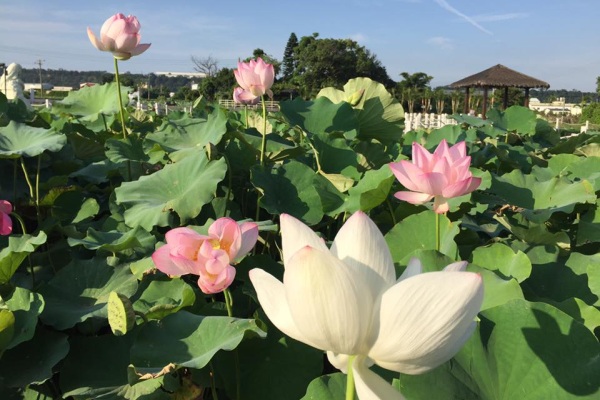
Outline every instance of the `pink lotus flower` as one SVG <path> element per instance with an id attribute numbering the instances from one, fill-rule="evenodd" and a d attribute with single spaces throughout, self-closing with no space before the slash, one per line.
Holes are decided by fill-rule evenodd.
<path id="1" fill-rule="evenodd" d="M 136 17 L 131 15 L 126 17 L 123 14 L 119 13 L 114 15 L 105 21 L 101 28 L 100 35 L 100 41 L 88 26 L 87 30 L 88 36 L 93 45 L 99 50 L 111 52 L 115 58 L 122 60 L 126 60 L 134 56 L 141 54 L 149 48 L 151 44 L 139 44 L 141 37 L 139 33 L 140 28 L 140 24 Z"/>
<path id="2" fill-rule="evenodd" d="M 236 271 L 230 264 L 239 260 L 252 249 L 258 239 L 258 226 L 252 222 L 245 222 L 240 224 L 230 218 L 220 218 L 209 227 L 208 235 L 202 235 L 189 228 L 183 227 L 172 229 L 165 235 L 167 244 L 156 250 L 152 256 L 153 261 L 159 270 L 171 276 L 179 276 L 189 274 L 199 275 L 199 286 L 203 292 L 209 294 L 221 292 L 229 286 L 233 281 Z"/>
<path id="3" fill-rule="evenodd" d="M 247 91 L 240 87 L 235 87 L 233 94 L 233 99 L 235 103 L 247 105 L 254 105 L 258 103 L 261 97 L 257 96 L 254 96 L 251 92 Z"/>
<path id="4" fill-rule="evenodd" d="M 464 141 L 460 142 L 449 148 L 445 138 L 440 143 L 433 154 L 429 153 L 424 147 L 413 141 L 412 148 L 412 162 L 404 160 L 389 164 L 392 171 L 400 183 L 411 191 L 400 191 L 395 193 L 395 197 L 413 204 L 423 204 L 434 198 L 433 210 L 439 214 L 449 211 L 448 199 L 470 193 L 479 187 L 482 178 L 473 177 L 469 170 L 471 157 L 466 155 L 466 145 Z"/>
<path id="5" fill-rule="evenodd" d="M 5 200 L 0 200 L 0 235 L 10 235 L 12 232 L 12 220 L 10 216 L 12 212 L 12 207 L 11 203 Z"/>
<path id="6" fill-rule="evenodd" d="M 272 98 L 273 94 L 270 89 L 274 81 L 274 70 L 273 65 L 266 63 L 259 57 L 255 60 L 251 60 L 247 63 L 242 62 L 238 62 L 238 68 L 234 72 L 235 78 L 242 89 L 257 97 L 267 94 Z"/>

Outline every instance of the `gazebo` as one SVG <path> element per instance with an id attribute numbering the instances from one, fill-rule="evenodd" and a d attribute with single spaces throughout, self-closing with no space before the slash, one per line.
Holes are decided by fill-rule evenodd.
<path id="1" fill-rule="evenodd" d="M 468 114 L 469 93 L 471 88 L 483 88 L 483 110 L 482 114 L 484 119 L 487 112 L 487 105 L 488 89 L 493 88 L 504 88 L 503 105 L 503 109 L 506 109 L 508 100 L 508 87 L 525 88 L 525 97 L 524 106 L 528 108 L 529 102 L 529 88 L 550 88 L 548 83 L 513 70 L 499 64 L 485 70 L 455 82 L 450 85 L 451 88 L 466 88 L 464 112 Z"/>

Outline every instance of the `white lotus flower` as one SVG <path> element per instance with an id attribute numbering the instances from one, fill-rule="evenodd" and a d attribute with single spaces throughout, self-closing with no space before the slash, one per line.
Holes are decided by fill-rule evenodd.
<path id="1" fill-rule="evenodd" d="M 396 281 L 392 258 L 382 234 L 366 214 L 357 211 L 340 229 L 330 250 L 311 229 L 293 217 L 283 214 L 281 218 L 283 256 L 285 269 L 283 283 L 262 269 L 250 270 L 250 278 L 257 292 L 259 302 L 267 315 L 277 328 L 292 338 L 327 352 L 330 362 L 345 373 L 350 362 L 360 400 L 404 398 L 390 384 L 368 368 L 375 363 L 386 369 L 408 374 L 419 374 L 432 369 L 453 357 L 460 349 L 475 329 L 474 318 L 479 311 L 483 300 L 482 278 L 477 274 L 463 271 L 467 263 L 453 263 L 440 272 L 421 273 L 421 263 L 415 259 L 411 261 L 402 276 Z"/>

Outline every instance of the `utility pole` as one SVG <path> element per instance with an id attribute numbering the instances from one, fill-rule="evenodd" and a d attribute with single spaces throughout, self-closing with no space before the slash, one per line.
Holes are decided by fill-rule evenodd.
<path id="1" fill-rule="evenodd" d="M 40 88 L 40 98 L 43 98 L 43 91 L 42 72 L 42 65 L 45 60 L 39 59 L 34 63 L 38 65 L 39 72 Z"/>

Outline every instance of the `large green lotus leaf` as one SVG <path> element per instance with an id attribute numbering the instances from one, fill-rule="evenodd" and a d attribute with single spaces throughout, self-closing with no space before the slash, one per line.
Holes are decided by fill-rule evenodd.
<path id="1" fill-rule="evenodd" d="M 74 260 L 58 272 L 48 283 L 41 287 L 39 291 L 47 304 L 41 316 L 43 322 L 58 329 L 67 329 L 92 317 L 98 317 L 107 318 L 107 303 L 110 292 L 114 291 L 130 298 L 137 290 L 137 279 L 133 276 L 128 268 L 123 266 L 113 267 L 107 265 L 106 259 L 98 258 L 89 260 Z"/>
<path id="2" fill-rule="evenodd" d="M 315 134 L 321 133 L 340 132 L 349 132 L 357 129 L 358 125 L 355 114 L 351 106 L 346 103 L 335 104 L 327 98 L 318 98 L 313 101 L 305 101 L 298 98 L 293 101 L 284 101 L 280 103 L 281 112 L 287 119 L 292 126 L 298 126 L 307 132 Z"/>
<path id="3" fill-rule="evenodd" d="M 153 238 L 151 234 L 139 227 L 136 227 L 126 232 L 114 231 L 104 232 L 98 231 L 92 228 L 88 228 L 85 238 L 80 239 L 76 238 L 68 238 L 68 244 L 71 246 L 81 245 L 90 250 L 102 250 L 114 253 L 130 249 L 143 247 L 142 243 L 144 243 Z"/>
<path id="4" fill-rule="evenodd" d="M 594 259 L 588 259 L 586 271 L 588 278 L 588 285 L 591 292 L 595 295 L 598 300 L 594 304 L 600 307 L 600 257 L 594 257 Z"/>
<path id="5" fill-rule="evenodd" d="M 257 167 L 251 169 L 251 182 L 263 195 L 260 200 L 260 205 L 270 213 L 276 215 L 287 213 L 301 220 L 309 225 L 313 225 L 321 221 L 324 214 L 320 195 L 313 183 L 319 176 L 309 167 L 295 160 L 290 161 L 267 171 Z"/>
<path id="6" fill-rule="evenodd" d="M 587 244 L 600 242 L 600 200 L 597 200 L 595 208 L 587 211 L 586 213 L 581 216 L 578 226 L 576 237 L 576 244 L 579 246 Z"/>
<path id="7" fill-rule="evenodd" d="M 9 387 L 24 387 L 30 384 L 40 384 L 53 377 L 53 367 L 65 357 L 69 351 L 68 335 L 39 326 L 31 340 L 24 342 L 13 348 L 3 353 L 0 359 L 0 383 Z"/>
<path id="8" fill-rule="evenodd" d="M 63 148 L 67 141 L 66 136 L 51 129 L 32 127 L 22 123 L 11 121 L 6 127 L 0 127 L 0 158 L 18 158 L 23 156 L 30 157 L 36 156 L 41 154 L 45 151 L 57 152 Z"/>
<path id="9" fill-rule="evenodd" d="M 10 310 L 4 309 L 0 309 L 0 355 L 10 344 L 15 338 L 15 318 L 14 313 Z"/>
<path id="10" fill-rule="evenodd" d="M 53 113 L 62 113 L 80 117 L 79 120 L 87 122 L 94 122 L 102 119 L 102 115 L 110 116 L 119 113 L 120 109 L 117 94 L 117 87 L 116 82 L 102 85 L 95 85 L 90 87 L 86 87 L 76 91 L 71 91 L 66 98 L 61 101 L 54 102 L 52 109 Z M 121 99 L 127 99 L 128 88 L 122 86 L 121 91 Z M 104 121 L 98 121 L 103 124 Z"/>
<path id="11" fill-rule="evenodd" d="M 95 399 L 118 400 L 124 399 L 165 400 L 173 398 L 161 389 L 164 383 L 163 377 L 155 379 L 144 380 L 134 384 L 129 382 L 128 375 L 128 367 L 131 363 L 129 354 L 135 335 L 118 336 L 106 335 L 91 337 L 73 335 L 70 339 L 71 350 L 65 360 L 60 372 L 60 386 L 63 392 L 63 396 L 77 400 Z"/>
<path id="12" fill-rule="evenodd" d="M 472 254 L 472 262 L 486 269 L 493 271 L 498 271 L 503 277 L 511 277 L 521 282 L 528 278 L 531 273 L 532 267 L 531 262 L 525 253 L 518 251 L 515 253 L 510 247 L 500 243 L 495 243 L 490 246 L 476 248 Z"/>
<path id="13" fill-rule="evenodd" d="M 313 380 L 307 387 L 305 396 L 300 399 L 302 400 L 340 400 L 345 398 L 346 388 L 346 375 L 339 372 L 334 374 L 324 375 Z"/>
<path id="14" fill-rule="evenodd" d="M 200 369 L 207 365 L 216 353 L 220 350 L 233 350 L 239 345 L 245 335 L 256 335 L 260 337 L 265 337 L 266 333 L 259 328 L 254 320 L 223 317 L 200 316 L 183 311 L 179 311 L 166 317 L 159 321 L 151 321 L 143 325 L 131 349 L 131 361 L 138 373 L 144 373 L 159 374 L 167 365 L 174 364 L 175 368 L 187 367 Z M 158 345 L 161 351 L 156 351 Z"/>
<path id="15" fill-rule="evenodd" d="M 537 166 L 533 166 L 532 173 L 538 180 L 543 181 L 556 177 L 568 177 L 571 181 L 588 180 L 593 184 L 595 192 L 600 190 L 600 157 L 581 157 L 571 154 L 558 154 L 549 159 L 547 168 L 542 168 Z"/>
<path id="16" fill-rule="evenodd" d="M 165 120 L 161 126 L 153 133 L 147 135 L 144 142 L 144 150 L 148 153 L 157 151 L 156 146 L 169 154 L 169 158 L 176 161 L 181 159 L 191 151 L 195 153 L 210 143 L 217 145 L 227 130 L 227 118 L 224 112 L 217 107 L 206 119 L 200 118 L 192 118 L 187 115 L 180 119 L 174 120 Z"/>
<path id="17" fill-rule="evenodd" d="M 8 246 L 4 248 L 0 251 L 0 284 L 4 284 L 8 282 L 21 264 L 28 254 L 33 253 L 37 247 L 46 242 L 47 237 L 44 231 L 40 231 L 37 236 L 26 235 L 18 236 L 10 236 L 8 240 Z"/>
<path id="18" fill-rule="evenodd" d="M 269 323 L 267 339 L 253 338 L 242 342 L 236 349 L 237 354 L 230 352 L 221 352 L 216 355 L 212 362 L 215 367 L 215 375 L 221 379 L 230 398 L 235 398 L 236 390 L 236 377 L 235 370 L 230 366 L 235 365 L 237 356 L 241 365 L 240 384 L 241 400 L 264 399 L 298 399 L 305 393 L 307 385 L 316 377 L 322 374 L 323 368 L 323 352 L 282 335 Z M 278 379 L 269 379 L 267 383 L 264 377 L 274 377 Z"/>
<path id="19" fill-rule="evenodd" d="M 16 287 L 10 298 L 6 300 L 6 304 L 9 310 L 13 313 L 15 320 L 14 330 L 15 334 L 7 348 L 11 348 L 23 342 L 30 340 L 34 335 L 37 324 L 39 314 L 43 311 L 45 303 L 41 295 L 23 288 Z"/>
<path id="20" fill-rule="evenodd" d="M 162 169 L 148 176 L 144 176 L 133 182 L 125 182 L 119 187 L 115 189 L 116 202 L 125 206 L 126 210 L 124 214 L 125 222 L 130 227 L 141 226 L 147 231 L 151 231 L 154 226 L 167 226 L 169 222 L 169 215 L 171 211 L 176 212 L 183 223 L 198 215 L 203 206 L 212 200 L 218 184 L 224 178 L 227 168 L 225 160 L 209 161 L 203 151 L 198 151 L 190 154 L 179 162 L 167 165 Z"/>
<path id="21" fill-rule="evenodd" d="M 523 213 L 529 220 L 540 223 L 548 220 L 553 213 L 559 211 L 571 213 L 577 203 L 593 203 L 597 200 L 592 186 L 588 181 L 572 182 L 565 178 L 555 178 L 541 182 L 532 175 L 526 175 L 517 169 L 499 177 L 494 176 L 490 190 L 505 199 L 508 203 L 525 209 Z"/>
<path id="22" fill-rule="evenodd" d="M 484 312 L 479 335 L 474 335 L 456 358 L 463 368 L 467 370 L 481 388 L 482 399 L 546 399 L 597 398 L 600 372 L 600 347 L 598 341 L 588 329 L 559 310 L 545 303 L 531 303 L 521 300 L 516 300 Z"/>
<path id="23" fill-rule="evenodd" d="M 93 217 L 97 215 L 100 209 L 100 207 L 96 199 L 92 197 L 86 198 L 81 190 L 72 190 L 62 193 L 53 201 L 51 211 L 53 216 L 58 219 L 64 224 L 77 223 Z"/>
<path id="24" fill-rule="evenodd" d="M 461 141 L 465 141 L 469 143 L 475 142 L 477 139 L 477 130 L 473 128 L 464 129 L 459 125 L 446 125 L 444 126 L 433 130 L 427 137 L 426 147 L 429 149 L 438 145 L 444 138 L 448 143 L 449 145 L 453 145 Z"/>
<path id="25" fill-rule="evenodd" d="M 313 144 L 318 154 L 314 154 L 318 160 L 322 171 L 329 174 L 341 174 L 351 179 L 357 180 L 361 177 L 357 169 L 358 165 L 357 154 L 348 144 L 346 139 L 342 136 L 341 137 L 330 134 L 321 133 L 312 136 Z"/>
<path id="26" fill-rule="evenodd" d="M 192 305 L 195 302 L 196 296 L 194 291 L 190 285 L 181 279 L 175 279 L 164 281 L 151 281 L 146 288 L 144 288 L 139 298 L 133 304 L 133 310 L 144 313 L 147 319 L 161 319 L 168 315 L 178 311 L 184 307 Z"/>
<path id="27" fill-rule="evenodd" d="M 242 133 L 235 130 L 234 135 L 239 140 L 229 142 L 228 147 L 228 154 L 230 162 L 234 169 L 241 169 L 246 170 L 252 167 L 256 162 L 260 155 L 260 150 L 262 146 L 262 135 L 255 128 L 251 128 Z M 277 133 L 268 133 L 266 136 L 266 151 L 264 156 L 266 160 L 273 163 L 284 160 L 297 157 L 304 153 L 305 149 L 282 137 Z"/>
<path id="28" fill-rule="evenodd" d="M 514 105 L 505 110 L 504 112 L 497 109 L 492 109 L 487 112 L 487 119 L 493 123 L 493 127 L 502 131 L 515 132 L 521 134 L 531 135 L 535 134 L 537 116 L 534 111 L 526 107 Z"/>
<path id="29" fill-rule="evenodd" d="M 359 210 L 364 211 L 368 211 L 376 207 L 386 201 L 394 181 L 394 177 L 388 165 L 384 165 L 377 170 L 371 170 L 367 171 L 357 184 L 348 190 L 348 194 L 343 205 L 335 213 L 345 212 L 353 213 Z"/>
<path id="30" fill-rule="evenodd" d="M 418 214 L 411 215 L 395 225 L 385 236 L 386 241 L 390 249 L 394 262 L 406 265 L 408 261 L 416 250 L 435 250 L 436 242 L 436 214 L 432 211 L 427 210 Z M 459 233 L 459 223 L 450 221 L 445 215 L 440 215 L 440 252 L 448 256 L 453 260 L 457 260 L 458 254 L 457 246 L 454 240 L 455 236 Z"/>
<path id="31" fill-rule="evenodd" d="M 85 181 L 95 184 L 97 184 L 109 181 L 110 177 L 117 174 L 119 170 L 120 164 L 116 164 L 108 160 L 103 160 L 105 161 L 101 161 L 89 164 L 83 168 L 70 174 L 70 177 L 76 178 L 80 178 Z"/>
<path id="32" fill-rule="evenodd" d="M 597 327 L 600 327 L 600 310 L 596 307 L 588 305 L 580 299 L 576 298 L 570 298 L 560 302 L 547 301 L 554 306 L 567 314 L 578 322 L 583 324 L 593 333 Z M 588 276 L 591 277 L 590 268 L 597 266 L 588 265 Z"/>
<path id="33" fill-rule="evenodd" d="M 383 85 L 368 78 L 361 77 L 349 80 L 344 86 L 342 91 L 332 88 L 325 88 L 320 91 L 316 98 L 327 97 L 334 103 L 349 102 L 357 111 L 357 117 L 359 128 L 358 137 L 364 139 L 372 138 L 381 141 L 399 141 L 403 133 L 403 127 L 404 111 L 401 104 L 389 93 Z"/>
<path id="34" fill-rule="evenodd" d="M 149 156 L 144 152 L 143 143 L 139 138 L 133 135 L 131 135 L 126 138 L 114 138 L 108 139 L 105 143 L 106 149 L 106 157 L 111 161 L 118 164 L 126 161 L 143 162 L 150 162 Z"/>
<path id="35" fill-rule="evenodd" d="M 597 399 L 600 369 L 600 347 L 597 340 L 589 330 L 559 310 L 545 303 L 532 303 L 522 300 L 515 300 L 500 306 L 484 311 L 480 326 L 453 360 L 425 374 L 412 376 L 400 375 L 400 388 L 408 398 L 417 400 L 440 399 L 498 400 Z M 440 398 L 442 384 L 449 391 Z"/>

